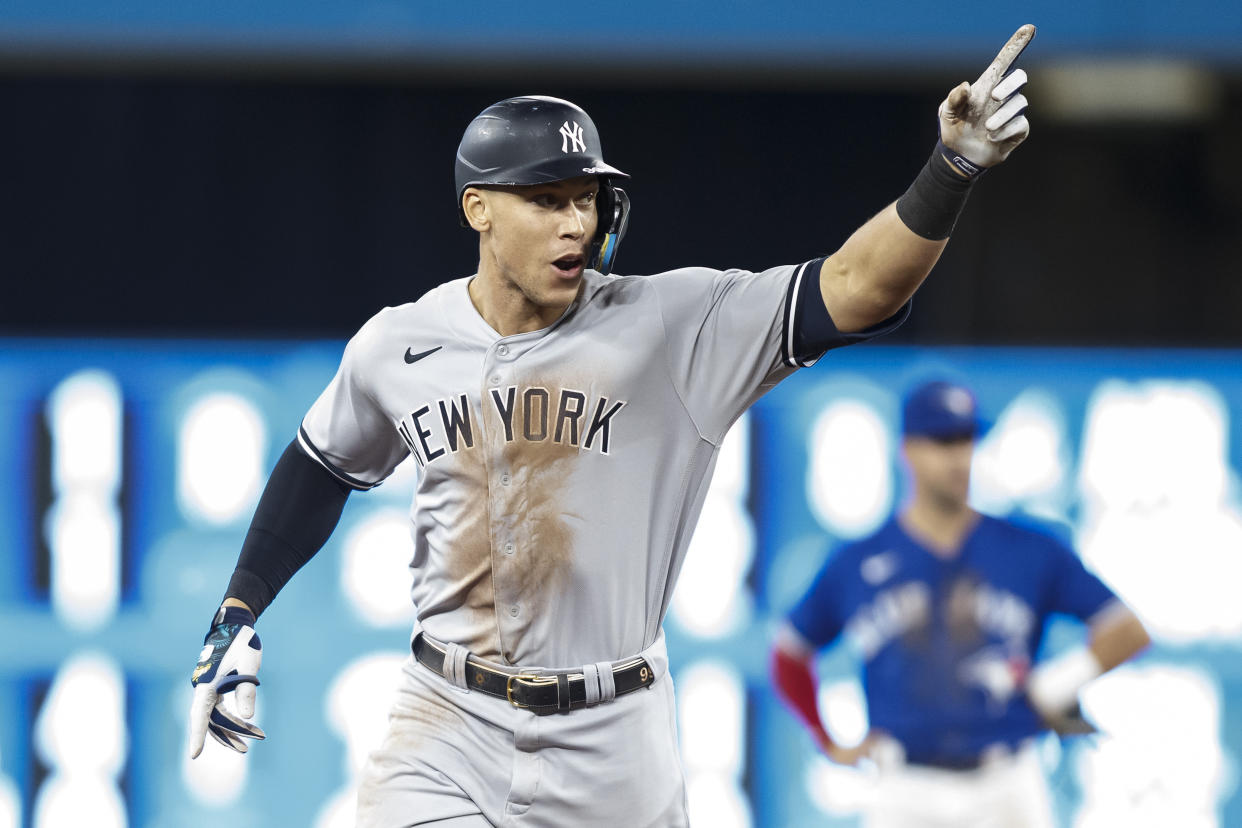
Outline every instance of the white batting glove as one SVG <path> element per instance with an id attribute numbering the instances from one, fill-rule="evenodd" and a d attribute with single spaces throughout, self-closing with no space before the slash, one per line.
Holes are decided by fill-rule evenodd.
<path id="1" fill-rule="evenodd" d="M 1018 91 L 1028 78 L 1021 68 L 1006 76 L 1006 72 L 1034 37 L 1037 28 L 1027 23 L 1018 29 L 987 68 L 974 83 L 964 82 L 950 92 L 939 108 L 940 135 L 942 143 L 957 156 L 949 159 L 965 176 L 972 176 L 985 169 L 1000 163 L 1029 135 L 1030 127 L 1024 113 L 1027 106 L 1027 99 Z"/>
<path id="2" fill-rule="evenodd" d="M 242 737 L 264 740 L 265 735 L 259 727 L 243 720 L 254 716 L 258 670 L 261 662 L 261 643 L 253 627 L 256 617 L 246 608 L 229 606 L 220 608 L 205 639 L 204 646 L 191 678 L 194 691 L 190 713 L 190 756 L 195 759 L 202 751 L 206 734 L 210 733 L 219 743 L 240 753 L 247 752 L 248 746 Z M 225 708 L 224 701 L 229 693 L 233 693 L 235 714 Z"/>

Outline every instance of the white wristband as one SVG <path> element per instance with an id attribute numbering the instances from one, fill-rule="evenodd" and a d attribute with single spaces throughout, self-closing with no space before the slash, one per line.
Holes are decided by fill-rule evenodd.
<path id="1" fill-rule="evenodd" d="M 1102 674 L 1102 667 L 1090 649 L 1084 646 L 1037 665 L 1031 672 L 1027 681 L 1026 692 L 1036 710 L 1046 717 L 1059 715 L 1070 709 L 1077 702 L 1079 690 L 1088 682 Z"/>

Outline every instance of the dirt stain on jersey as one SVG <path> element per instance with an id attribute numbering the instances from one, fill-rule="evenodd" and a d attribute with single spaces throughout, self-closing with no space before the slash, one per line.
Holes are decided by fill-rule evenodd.
<path id="1" fill-rule="evenodd" d="M 493 500 L 493 530 L 496 534 L 496 562 L 497 595 L 511 596 L 519 608 L 519 615 L 508 619 L 507 627 L 525 630 L 533 620 L 545 615 L 548 607 L 572 580 L 576 544 L 581 542 L 576 529 L 582 518 L 569 510 L 568 504 L 577 457 L 583 448 L 569 439 L 569 431 L 562 431 L 562 441 L 556 441 L 557 429 L 547 427 L 542 440 L 525 439 L 504 443 L 501 453 L 501 463 L 508 471 L 512 481 Z M 551 389 L 550 399 L 557 399 L 560 388 L 588 388 L 592 383 L 567 377 L 553 379 L 531 379 L 524 382 L 522 387 Z"/>
<path id="2" fill-rule="evenodd" d="M 573 461 L 580 451 L 576 446 L 549 444 L 512 444 L 515 449 L 510 452 L 515 481 L 514 514 L 519 516 L 515 531 L 518 541 L 510 574 L 523 600 L 532 611 L 536 611 L 569 580 L 576 535 L 573 526 L 576 516 L 565 511 L 564 496 L 573 474 Z"/>
<path id="3" fill-rule="evenodd" d="M 458 643 L 483 658 L 496 658 L 500 651 L 496 624 L 492 566 L 490 521 L 487 505 L 487 476 L 481 452 L 463 452 L 459 457 L 463 496 L 459 508 L 454 511 L 455 539 L 444 563 L 444 577 L 457 586 L 461 604 L 457 612 L 465 613 L 464 621 L 470 632 Z"/>

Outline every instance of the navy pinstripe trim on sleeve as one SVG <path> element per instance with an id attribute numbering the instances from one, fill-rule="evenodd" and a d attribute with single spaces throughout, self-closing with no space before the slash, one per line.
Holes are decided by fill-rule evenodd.
<path id="1" fill-rule="evenodd" d="M 839 337 L 823 304 L 816 277 L 824 260 L 820 258 L 803 264 L 795 272 L 790 281 L 785 300 L 784 325 L 782 336 L 781 358 L 784 364 L 791 367 L 808 367 L 815 364 L 821 354 L 837 343 L 829 341 Z M 808 351 L 808 339 L 817 346 Z"/>
<path id="2" fill-rule="evenodd" d="M 379 486 L 379 482 L 369 483 L 355 478 L 339 469 L 326 458 L 313 444 L 301 425 L 298 432 L 298 441 L 300 446 L 306 454 L 320 464 L 339 480 L 353 489 L 365 491 Z"/>
<path id="3" fill-rule="evenodd" d="M 785 297 L 781 341 L 781 359 L 784 364 L 793 367 L 799 365 L 792 357 L 794 349 L 793 344 L 795 327 L 793 323 L 795 318 L 796 310 L 796 301 L 802 279 L 809 263 L 804 263 L 795 270 L 794 276 L 790 280 Z"/>

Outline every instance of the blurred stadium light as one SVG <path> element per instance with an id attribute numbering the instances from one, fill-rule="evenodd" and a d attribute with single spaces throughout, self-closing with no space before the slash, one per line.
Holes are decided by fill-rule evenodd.
<path id="1" fill-rule="evenodd" d="M 685 632 L 704 638 L 717 638 L 734 632 L 750 622 L 751 607 L 750 596 L 743 586 L 754 557 L 755 534 L 751 518 L 746 508 L 749 476 L 749 416 L 743 415 L 732 427 L 724 440 L 697 529 L 692 539 L 670 607 L 670 618 Z"/>
<path id="2" fill-rule="evenodd" d="M 223 526 L 249 517 L 265 479 L 263 463 L 267 453 L 266 427 L 252 402 L 235 393 L 215 392 L 194 401 L 186 413 L 179 437 L 177 489 L 183 511 L 191 519 Z"/>
<path id="3" fill-rule="evenodd" d="M 1205 121 L 1219 114 L 1225 105 L 1226 89 L 1217 76 L 1202 65 L 1188 61 L 1154 57 L 1105 60 L 1076 59 L 1054 62 L 1041 68 L 1032 87 L 1032 96 L 1039 101 L 1040 114 L 1062 122 L 1103 124 L 1124 122 L 1175 124 Z"/>
<path id="4" fill-rule="evenodd" d="M 686 777 L 688 810 L 692 824 L 719 826 L 723 828 L 748 828 L 752 823 L 751 808 L 741 786 L 746 756 L 746 699 L 742 677 L 733 665 L 703 659 L 678 672 L 678 728 Z"/>
<path id="5" fill-rule="evenodd" d="M 98 628 L 110 618 L 119 600 L 121 529 L 117 499 L 121 481 L 122 431 L 121 392 L 114 378 L 106 373 L 88 370 L 75 373 L 59 383 L 47 403 L 47 424 L 51 446 L 51 474 L 53 497 L 44 524 L 50 558 L 52 603 L 60 617 L 70 626 L 85 629 Z"/>

